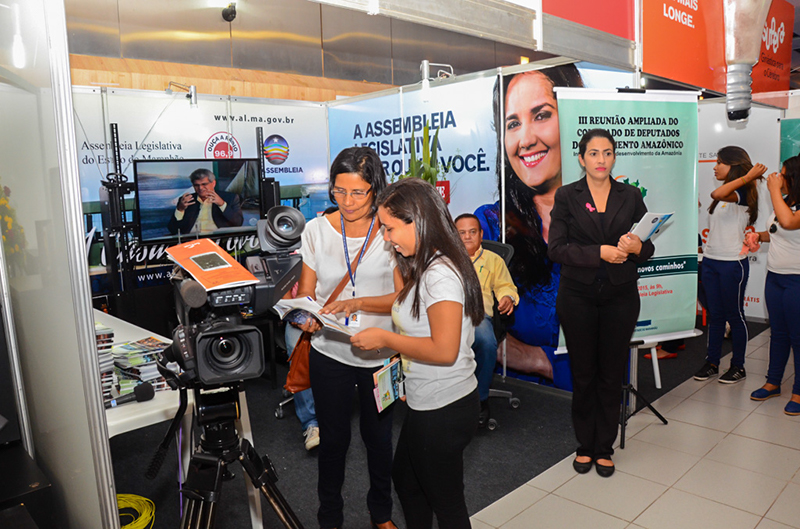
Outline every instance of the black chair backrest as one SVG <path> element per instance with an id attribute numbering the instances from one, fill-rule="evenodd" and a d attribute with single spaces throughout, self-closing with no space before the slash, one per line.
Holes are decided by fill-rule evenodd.
<path id="1" fill-rule="evenodd" d="M 497 254 L 503 259 L 507 266 L 509 265 L 514 253 L 514 247 L 508 244 L 496 241 L 483 239 L 481 243 L 484 248 Z"/>

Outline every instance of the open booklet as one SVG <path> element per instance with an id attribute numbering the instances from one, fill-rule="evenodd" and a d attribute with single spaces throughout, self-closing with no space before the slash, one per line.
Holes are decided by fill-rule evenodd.
<path id="1" fill-rule="evenodd" d="M 191 241 L 167 248 L 166 252 L 170 259 L 189 272 L 194 279 L 204 287 L 206 291 L 239 287 L 258 283 L 258 279 L 211 239 L 204 238 Z"/>
<path id="2" fill-rule="evenodd" d="M 673 216 L 674 212 L 659 214 L 661 213 L 655 213 L 647 212 L 638 223 L 634 224 L 630 231 L 633 234 L 638 236 L 642 242 L 646 241 L 656 234 L 659 229 L 668 220 Z"/>
<path id="3" fill-rule="evenodd" d="M 397 355 L 386 360 L 383 368 L 373 373 L 374 385 L 373 391 L 377 407 L 379 413 L 388 407 L 397 400 L 405 400 L 405 388 L 403 383 L 404 379 L 402 368 L 401 356 Z"/>
<path id="4" fill-rule="evenodd" d="M 311 298 L 307 296 L 306 297 L 289 299 L 282 299 L 275 303 L 274 308 L 281 319 L 298 323 L 303 323 L 307 317 L 315 316 L 325 328 L 351 336 L 355 333 L 353 330 L 347 326 L 338 322 L 330 315 L 323 315 L 318 312 L 323 308 L 320 304 Z"/>

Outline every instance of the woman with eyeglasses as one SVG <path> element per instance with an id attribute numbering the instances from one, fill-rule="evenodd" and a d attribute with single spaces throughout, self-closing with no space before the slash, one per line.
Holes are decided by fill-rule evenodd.
<path id="1" fill-rule="evenodd" d="M 704 366 L 693 376 L 695 380 L 704 381 L 718 374 L 726 321 L 730 324 L 733 352 L 730 368 L 717 380 L 721 383 L 732 384 L 745 380 L 745 351 L 748 340 L 748 333 L 744 317 L 744 296 L 749 274 L 749 261 L 742 245 L 743 235 L 747 226 L 753 226 L 758 216 L 758 194 L 755 181 L 762 178 L 767 168 L 759 163 L 753 165 L 746 150 L 735 146 L 728 146 L 719 150 L 714 171 L 715 179 L 724 183 L 711 193 L 712 202 L 709 208 L 709 225 L 707 241 L 703 251 L 702 280 L 706 297 L 706 308 L 709 315 L 707 353 Z"/>
<path id="2" fill-rule="evenodd" d="M 343 315 L 339 320 L 354 329 L 373 327 L 392 330 L 390 307 L 402 285 L 390 245 L 384 242 L 377 214 L 376 196 L 386 187 L 385 172 L 376 151 L 366 147 L 354 147 L 343 150 L 335 159 L 330 169 L 329 192 L 331 200 L 339 206 L 337 211 L 309 221 L 302 235 L 301 254 L 304 260 L 296 297 L 311 296 L 322 306 L 342 282 L 347 281 L 337 299 L 325 307 L 324 312 Z M 392 508 L 391 483 L 392 455 L 392 407 L 379 414 L 373 395 L 373 373 L 381 367 L 389 352 L 365 351 L 351 345 L 349 336 L 324 329 L 316 319 L 310 318 L 299 328 L 313 333 L 309 363 L 310 378 L 319 428 L 318 483 L 319 508 L 318 521 L 322 529 L 343 527 L 343 501 L 342 493 L 347 453 L 351 438 L 350 423 L 354 391 L 357 391 L 360 404 L 360 433 L 367 451 L 370 485 L 366 500 L 373 527 L 384 529 L 395 527 L 391 520 Z"/>
<path id="3" fill-rule="evenodd" d="M 774 210 L 766 231 L 746 234 L 745 242 L 752 251 L 757 251 L 761 242 L 770 242 L 767 260 L 767 276 L 765 286 L 765 298 L 771 329 L 769 364 L 766 383 L 750 395 L 752 400 L 761 401 L 781 395 L 781 384 L 791 348 L 794 352 L 795 373 L 800 373 L 800 212 L 800 155 L 785 160 L 780 174 L 774 173 L 768 176 L 767 185 Z M 793 416 L 800 415 L 800 375 L 795 375 L 791 398 L 784 409 L 785 414 Z"/>

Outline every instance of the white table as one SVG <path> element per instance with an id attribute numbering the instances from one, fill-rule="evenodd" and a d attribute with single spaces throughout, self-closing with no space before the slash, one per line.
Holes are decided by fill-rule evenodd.
<path id="1" fill-rule="evenodd" d="M 157 391 L 152 400 L 141 402 L 133 402 L 105 410 L 109 437 L 173 419 L 179 409 L 179 391 Z M 114 330 L 114 339 L 116 343 L 139 340 L 151 336 L 171 344 L 171 339 L 158 335 L 103 312 L 95 309 L 94 314 L 95 321 Z M 180 477 L 181 481 L 185 478 L 193 447 L 193 442 L 191 434 L 194 404 L 193 392 L 189 391 L 188 396 L 188 403 L 186 412 L 182 420 L 181 428 L 177 435 L 180 446 L 182 475 Z M 245 479 L 249 499 L 252 529 L 263 529 L 260 492 L 252 486 L 249 480 Z M 240 395 L 241 418 L 236 425 L 239 432 L 254 445 L 247 404 L 244 393 Z"/>

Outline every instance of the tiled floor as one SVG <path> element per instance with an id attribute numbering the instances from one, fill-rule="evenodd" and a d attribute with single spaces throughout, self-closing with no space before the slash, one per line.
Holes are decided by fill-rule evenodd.
<path id="1" fill-rule="evenodd" d="M 579 476 L 572 468 L 572 455 L 472 517 L 473 529 L 572 528 L 713 529 L 771 529 L 800 528 L 800 417 L 788 417 L 782 410 L 790 396 L 794 375 L 792 358 L 787 366 L 782 396 L 760 403 L 749 400 L 750 392 L 764 384 L 768 357 L 769 334 L 768 330 L 749 341 L 746 364 L 748 379 L 735 385 L 718 384 L 716 377 L 705 382 L 689 380 L 653 404 L 670 422 L 665 426 L 649 411 L 640 412 L 629 420 L 624 451 L 617 448 L 614 459 L 618 471 L 609 479 L 601 478 L 594 472 Z M 729 365 L 729 357 L 722 360 L 723 369 Z"/>

